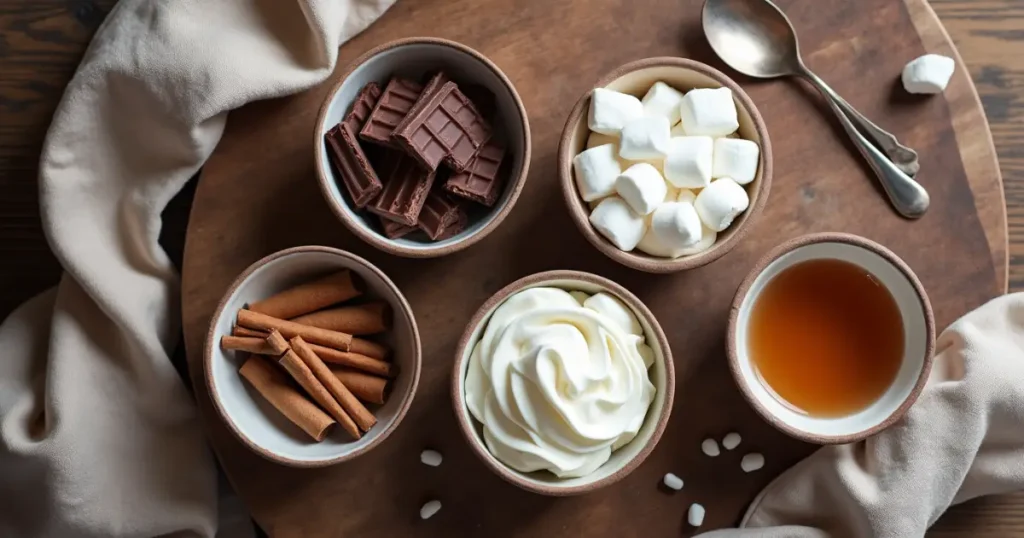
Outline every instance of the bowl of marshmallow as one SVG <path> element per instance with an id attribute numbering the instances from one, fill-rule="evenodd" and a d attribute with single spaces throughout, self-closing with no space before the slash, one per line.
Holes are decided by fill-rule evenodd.
<path id="1" fill-rule="evenodd" d="M 586 238 L 605 255 L 627 266 L 651 273 L 668 273 L 702 266 L 724 255 L 738 243 L 767 200 L 772 176 L 771 146 L 763 119 L 747 94 L 732 79 L 706 64 L 682 58 L 662 57 L 630 62 L 604 77 L 576 103 L 565 124 L 558 151 L 559 176 L 565 200 L 574 222 Z"/>

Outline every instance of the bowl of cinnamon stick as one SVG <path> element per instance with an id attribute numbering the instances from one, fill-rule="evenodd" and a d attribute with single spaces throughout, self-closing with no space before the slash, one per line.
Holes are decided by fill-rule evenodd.
<path id="1" fill-rule="evenodd" d="M 395 284 L 375 266 L 355 255 L 331 247 L 303 246 L 274 253 L 252 264 L 231 285 L 213 315 L 204 353 L 206 381 L 214 406 L 233 434 L 244 444 L 268 460 L 295 467 L 318 467 L 350 460 L 378 446 L 397 428 L 410 406 L 417 387 L 421 364 L 420 338 L 412 309 Z"/>

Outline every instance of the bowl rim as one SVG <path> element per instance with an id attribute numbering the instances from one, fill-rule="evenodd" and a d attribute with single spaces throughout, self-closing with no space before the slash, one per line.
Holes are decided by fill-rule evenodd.
<path id="1" fill-rule="evenodd" d="M 386 42 L 367 51 L 347 65 L 338 80 L 332 85 L 319 109 L 313 132 L 314 165 L 321 193 L 331 210 L 344 226 L 363 241 L 378 249 L 393 255 L 411 258 L 427 258 L 438 257 L 454 253 L 469 247 L 483 239 L 497 228 L 507 216 L 517 201 L 528 177 L 532 151 L 532 137 L 526 108 L 514 84 L 497 65 L 475 49 L 451 40 L 433 37 L 409 37 Z M 471 56 L 492 72 L 510 92 L 523 128 L 522 144 L 523 150 L 521 171 L 517 176 L 508 178 L 513 190 L 503 205 L 491 209 L 494 213 L 492 220 L 473 235 L 450 244 L 415 248 L 406 247 L 370 231 L 367 226 L 351 218 L 341 206 L 348 203 L 335 198 L 331 193 L 329 182 L 333 181 L 332 172 L 324 169 L 324 163 L 327 159 L 323 142 L 327 112 L 341 88 L 348 80 L 352 72 L 374 57 L 384 52 L 411 45 L 427 45 L 447 47 Z"/>
<path id="2" fill-rule="evenodd" d="M 764 420 L 781 431 L 799 440 L 820 445 L 844 444 L 859 441 L 878 433 L 891 426 L 901 418 L 917 400 L 927 381 L 932 367 L 935 347 L 935 325 L 933 309 L 923 285 L 909 266 L 893 252 L 879 243 L 857 235 L 839 232 L 818 232 L 799 236 L 785 241 L 760 257 L 740 285 L 730 307 L 726 337 L 726 345 L 729 367 L 734 381 L 745 399 Z M 906 277 L 918 298 L 922 307 L 925 329 L 925 346 L 923 363 L 916 382 L 911 391 L 897 409 L 878 424 L 855 433 L 843 435 L 829 435 L 813 434 L 791 426 L 780 419 L 757 401 L 740 370 L 736 337 L 741 306 L 755 281 L 767 267 L 786 254 L 807 246 L 823 243 L 841 243 L 865 249 L 881 257 Z"/>
<path id="3" fill-rule="evenodd" d="M 558 173 L 564 199 L 573 222 L 586 239 L 601 252 L 618 263 L 637 270 L 652 273 L 668 273 L 691 269 L 705 265 L 723 256 L 735 247 L 750 230 L 750 223 L 760 215 L 768 199 L 773 173 L 772 147 L 766 125 L 757 107 L 739 84 L 720 71 L 706 64 L 686 58 L 676 57 L 651 57 L 626 63 L 605 75 L 592 85 L 575 104 L 564 125 L 557 152 Z M 575 156 L 570 140 L 579 123 L 586 117 L 593 88 L 604 87 L 627 74 L 652 67 L 674 67 L 690 70 L 711 78 L 734 93 L 734 97 L 749 114 L 754 124 L 754 128 L 761 140 L 761 165 L 752 183 L 757 186 L 755 194 L 757 200 L 736 222 L 730 236 L 723 241 L 718 241 L 708 249 L 699 253 L 674 259 L 657 257 L 640 252 L 625 252 L 620 250 L 598 233 L 589 222 L 589 210 L 579 195 L 573 178 L 572 161 Z"/>
<path id="4" fill-rule="evenodd" d="M 491 470 L 504 480 L 525 490 L 549 496 L 569 496 L 590 492 L 612 484 L 624 478 L 643 463 L 658 444 L 666 428 L 673 407 L 675 387 L 675 369 L 671 346 L 658 320 L 640 299 L 623 286 L 607 278 L 591 273 L 572 270 L 552 270 L 532 274 L 521 278 L 503 287 L 484 302 L 472 316 L 459 340 L 455 353 L 450 389 L 453 408 L 459 428 L 475 455 Z M 664 402 L 655 427 L 645 445 L 634 457 L 614 472 L 601 479 L 575 486 L 563 487 L 548 485 L 537 485 L 522 479 L 520 473 L 509 468 L 495 458 L 476 438 L 472 417 L 465 416 L 461 410 L 465 405 L 463 391 L 464 381 L 461 374 L 463 365 L 468 358 L 467 350 L 473 333 L 491 311 L 513 294 L 525 288 L 553 280 L 570 280 L 591 283 L 613 294 L 649 323 L 653 339 L 662 350 L 665 370 L 665 387 Z"/>
<path id="5" fill-rule="evenodd" d="M 289 248 L 272 253 L 249 265 L 232 283 L 225 292 L 210 319 L 203 355 L 203 367 L 206 388 L 211 401 L 222 421 L 237 439 L 253 451 L 267 459 L 287 466 L 299 468 L 312 468 L 323 467 L 350 460 L 370 451 L 388 438 L 402 421 L 411 406 L 417 390 L 421 371 L 422 350 L 419 330 L 412 308 L 398 287 L 378 268 L 366 260 L 352 253 L 331 247 L 314 245 L 308 245 Z M 413 376 L 409 390 L 405 395 L 392 421 L 364 446 L 358 449 L 348 451 L 338 456 L 319 460 L 298 460 L 280 455 L 265 448 L 239 430 L 221 403 L 219 394 L 215 388 L 213 378 L 213 350 L 216 345 L 216 327 L 230 298 L 243 283 L 256 271 L 271 262 L 285 257 L 306 253 L 325 253 L 351 261 L 375 274 L 398 298 L 398 304 L 391 304 L 392 309 L 404 311 L 410 321 L 413 344 L 412 368 L 404 368 L 400 374 Z"/>

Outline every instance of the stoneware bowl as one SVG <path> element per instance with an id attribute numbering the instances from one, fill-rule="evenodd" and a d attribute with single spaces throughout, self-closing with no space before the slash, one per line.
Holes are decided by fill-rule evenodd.
<path id="1" fill-rule="evenodd" d="M 458 344 L 452 378 L 451 391 L 457 421 L 472 450 L 492 471 L 505 480 L 528 491 L 551 496 L 566 496 L 587 493 L 619 481 L 639 466 L 653 450 L 662 436 L 669 418 L 674 397 L 675 373 L 671 350 L 661 326 L 650 311 L 637 297 L 620 285 L 607 279 L 590 273 L 560 270 L 537 273 L 516 281 L 497 292 L 480 307 L 469 322 Z M 617 298 L 630 307 L 642 325 L 647 343 L 654 352 L 655 360 L 648 372 L 656 393 L 643 424 L 635 438 L 629 443 L 613 452 L 609 461 L 587 476 L 576 478 L 559 478 L 548 472 L 522 473 L 508 467 L 490 453 L 483 439 L 481 426 L 470 413 L 464 398 L 464 383 L 470 355 L 481 336 L 494 310 L 513 294 L 534 287 L 555 287 L 570 291 L 577 290 L 590 294 L 605 292 Z"/>
<path id="2" fill-rule="evenodd" d="M 727 336 L 727 350 L 732 374 L 742 394 L 763 418 L 781 431 L 806 442 L 821 444 L 835 444 L 855 442 L 875 434 L 890 426 L 902 417 L 918 397 L 926 382 L 931 368 L 935 342 L 934 320 L 931 305 L 919 280 L 907 265 L 888 249 L 872 241 L 853 235 L 838 233 L 821 233 L 803 236 L 783 243 L 760 259 L 740 286 L 731 308 Z M 904 329 L 904 352 L 901 366 L 894 381 L 883 395 L 871 405 L 857 413 L 840 417 L 815 417 L 807 415 L 783 403 L 766 388 L 751 359 L 748 348 L 748 327 L 752 308 L 765 286 L 783 270 L 795 264 L 812 259 L 838 259 L 857 265 L 869 273 L 888 290 L 898 306 Z"/>
<path id="3" fill-rule="evenodd" d="M 464 45 L 444 39 L 423 37 L 402 39 L 384 44 L 367 52 L 346 67 L 338 82 L 329 92 L 319 112 L 313 135 L 314 161 L 319 184 L 323 195 L 331 209 L 345 226 L 364 241 L 383 251 L 400 256 L 420 258 L 443 256 L 466 248 L 482 239 L 497 227 L 511 211 L 526 181 L 531 155 L 531 139 L 527 112 L 513 84 L 497 66 L 480 53 Z M 420 231 L 403 238 L 391 239 L 382 234 L 377 216 L 365 211 L 357 212 L 337 170 L 330 161 L 323 135 L 342 120 L 361 88 L 371 81 L 377 82 L 383 89 L 394 74 L 423 81 L 426 74 L 444 69 L 462 88 L 481 87 L 494 96 L 495 113 L 491 119 L 496 128 L 495 135 L 506 142 L 507 153 L 500 173 L 506 177 L 505 190 L 491 209 L 476 205 L 470 215 L 470 223 L 464 231 L 448 239 L 432 242 Z"/>
<path id="4" fill-rule="evenodd" d="M 766 126 L 754 103 L 738 84 L 721 72 L 705 64 L 688 59 L 672 57 L 657 57 L 639 60 L 621 66 L 593 84 L 594 88 L 607 88 L 642 98 L 649 88 L 657 81 L 662 81 L 683 92 L 697 88 L 727 87 L 732 90 L 738 113 L 740 137 L 757 142 L 760 146 L 760 163 L 755 179 L 745 186 L 750 199 L 749 207 L 724 231 L 718 234 L 716 242 L 708 249 L 692 255 L 670 258 L 651 256 L 637 249 L 630 252 L 621 251 L 594 229 L 589 220 L 590 208 L 578 193 L 574 176 L 573 158 L 585 149 L 589 135 L 588 120 L 591 90 L 582 96 L 570 113 L 563 129 L 558 151 L 558 172 L 564 198 L 573 221 L 588 241 L 613 260 L 632 268 L 651 273 L 668 273 L 699 267 L 718 259 L 738 244 L 746 234 L 750 225 L 762 210 L 768 197 L 772 176 L 772 150 Z"/>
<path id="5" fill-rule="evenodd" d="M 230 430 L 243 444 L 269 460 L 293 467 L 320 467 L 348 460 L 367 452 L 381 443 L 396 429 L 411 405 L 419 380 L 421 365 L 421 351 L 419 333 L 411 307 L 393 282 L 378 269 L 362 258 L 341 250 L 319 246 L 301 246 L 274 253 L 252 264 L 234 281 L 220 302 L 212 318 L 205 346 L 204 363 L 207 387 L 215 408 Z M 393 313 L 392 329 L 379 338 L 392 348 L 392 362 L 399 368 L 390 393 L 384 405 L 373 410 L 378 422 L 361 440 L 353 441 L 342 428 L 335 426 L 322 442 L 316 443 L 267 402 L 238 372 L 244 358 L 242 353 L 222 350 L 219 344 L 221 336 L 231 334 L 237 311 L 245 305 L 316 277 L 347 268 L 364 281 L 365 296 L 385 301 L 390 305 Z"/>

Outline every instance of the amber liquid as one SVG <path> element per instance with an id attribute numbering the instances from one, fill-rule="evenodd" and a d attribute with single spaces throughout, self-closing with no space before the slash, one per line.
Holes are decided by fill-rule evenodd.
<path id="1" fill-rule="evenodd" d="M 810 416 L 831 417 L 848 415 L 864 409 L 880 397 L 892 383 L 901 365 L 904 346 L 904 330 L 897 304 L 886 288 L 864 269 L 845 261 L 825 259 L 801 262 L 781 271 L 764 288 L 753 306 L 748 331 L 748 351 L 763 382 L 781 401 Z"/>

